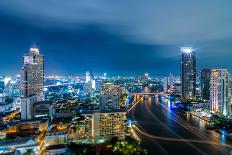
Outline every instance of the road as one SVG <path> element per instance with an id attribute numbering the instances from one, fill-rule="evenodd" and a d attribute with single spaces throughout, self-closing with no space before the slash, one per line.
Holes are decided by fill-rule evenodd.
<path id="1" fill-rule="evenodd" d="M 218 155 L 227 155 L 231 153 L 232 147 L 232 143 L 226 140 L 225 137 L 213 131 L 206 130 L 205 127 L 206 122 L 203 121 L 196 117 L 188 115 L 181 114 L 177 114 L 170 110 L 168 104 L 166 103 L 153 102 L 150 98 L 148 99 L 144 98 L 146 100 L 139 103 L 129 112 L 128 116 L 135 123 L 133 128 L 136 132 L 141 141 L 142 146 L 148 150 L 149 154 L 156 155 L 180 154 L 195 155 L 201 154 Z"/>

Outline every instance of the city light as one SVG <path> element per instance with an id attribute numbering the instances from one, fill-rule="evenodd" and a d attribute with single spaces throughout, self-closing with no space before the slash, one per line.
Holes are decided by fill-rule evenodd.
<path id="1" fill-rule="evenodd" d="M 30 50 L 29 51 L 35 54 L 39 54 L 39 49 L 37 48 L 30 48 Z"/>
<path id="2" fill-rule="evenodd" d="M 181 52 L 188 54 L 190 54 L 195 50 L 191 47 L 181 47 Z"/>
<path id="3" fill-rule="evenodd" d="M 29 1 L 20 1 L 14 2 L 2 1 L 0 7 L 0 15 L 1 19 L 0 32 L 1 45 L 0 78 L 0 154 L 35 155 L 73 154 L 92 155 L 96 154 L 145 155 L 164 155 L 168 154 L 179 155 L 216 154 L 232 154 L 232 76 L 230 72 L 232 68 L 231 54 L 232 48 L 230 43 L 232 36 L 231 29 L 232 2 L 193 2 L 190 12 L 186 11 L 190 7 L 190 3 L 182 3 L 159 1 L 152 2 L 136 1 L 136 7 L 130 2 L 125 1 L 105 2 L 70 2 L 52 1 L 48 3 Z M 224 66 L 229 68 L 220 68 Z"/>

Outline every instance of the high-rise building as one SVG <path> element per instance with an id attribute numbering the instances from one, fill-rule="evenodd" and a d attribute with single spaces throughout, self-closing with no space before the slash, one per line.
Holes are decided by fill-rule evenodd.
<path id="1" fill-rule="evenodd" d="M 21 99 L 21 119 L 24 120 L 31 120 L 34 116 L 33 107 L 34 103 L 38 102 L 37 101 L 37 95 L 31 95 L 29 96 Z"/>
<path id="2" fill-rule="evenodd" d="M 210 69 L 203 69 L 201 72 L 201 95 L 202 99 L 206 100 L 210 100 L 210 76 L 211 72 Z"/>
<path id="3" fill-rule="evenodd" d="M 112 109 L 120 109 L 120 96 L 112 96 L 111 98 L 111 102 L 112 104 L 111 103 Z"/>
<path id="4" fill-rule="evenodd" d="M 167 77 L 163 77 L 162 81 L 163 87 L 163 92 L 166 93 L 168 92 L 168 78 Z"/>
<path id="5" fill-rule="evenodd" d="M 23 65 L 21 73 L 21 97 L 25 98 L 31 95 L 36 94 L 38 98 L 43 98 L 44 80 L 44 56 L 40 54 L 39 49 L 37 48 L 30 48 L 29 53 L 23 56 Z"/>
<path id="6" fill-rule="evenodd" d="M 185 99 L 191 99 L 195 98 L 196 84 L 196 60 L 194 52 L 192 48 L 190 47 L 182 47 L 181 50 L 181 83 L 182 97 Z"/>
<path id="7" fill-rule="evenodd" d="M 40 54 L 38 48 L 30 48 L 29 53 L 23 56 L 23 66 L 21 72 L 21 119 L 24 120 L 29 120 L 33 118 L 33 107 L 34 103 L 38 101 L 43 100 L 44 96 L 43 94 L 44 84 L 44 59 L 43 55 Z"/>
<path id="8" fill-rule="evenodd" d="M 3 97 L 4 87 L 5 89 L 4 81 L 4 77 L 0 77 L 0 97 Z"/>
<path id="9" fill-rule="evenodd" d="M 201 71 L 197 71 L 196 74 L 196 89 L 195 93 L 196 97 L 201 97 Z"/>
<path id="10" fill-rule="evenodd" d="M 112 83 L 102 83 L 101 86 L 101 94 L 113 96 L 114 95 L 118 95 L 120 96 L 126 93 L 126 91 L 124 87 L 119 85 L 116 85 Z"/>
<path id="11" fill-rule="evenodd" d="M 112 95 L 100 95 L 100 99 L 101 109 L 120 109 L 120 96 L 116 95 L 110 96 Z"/>
<path id="12" fill-rule="evenodd" d="M 93 75 L 91 71 L 87 71 L 86 74 L 85 90 L 85 92 L 90 93 L 94 90 L 96 89 L 96 82 Z"/>
<path id="13" fill-rule="evenodd" d="M 106 80 L 107 78 L 107 73 L 104 73 L 103 79 Z"/>
<path id="14" fill-rule="evenodd" d="M 169 80 L 169 82 L 168 83 L 171 91 L 171 93 L 174 88 L 174 82 L 175 80 L 173 74 L 170 73 Z"/>
<path id="15" fill-rule="evenodd" d="M 216 113 L 218 112 L 224 115 L 225 116 L 230 115 L 231 111 L 231 78 L 227 69 L 213 69 L 211 70 L 210 87 L 210 108 L 212 112 Z"/>
<path id="16" fill-rule="evenodd" d="M 126 132 L 126 111 L 119 110 L 115 110 L 113 111 L 93 111 L 92 113 L 84 114 L 83 114 L 85 118 L 84 122 L 85 130 L 85 134 L 87 138 L 95 138 L 93 139 L 101 138 L 112 139 L 110 138 L 116 137 L 121 138 L 125 138 Z"/>
<path id="17" fill-rule="evenodd" d="M 91 71 L 86 71 L 86 83 L 91 82 L 92 79 L 94 79 L 94 77 Z"/>

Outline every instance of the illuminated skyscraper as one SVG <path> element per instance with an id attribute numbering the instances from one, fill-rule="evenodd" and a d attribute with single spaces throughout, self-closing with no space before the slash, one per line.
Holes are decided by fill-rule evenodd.
<path id="1" fill-rule="evenodd" d="M 175 80 L 173 74 L 170 73 L 169 80 L 168 85 L 169 83 L 170 90 L 172 91 L 174 87 L 174 82 Z"/>
<path id="2" fill-rule="evenodd" d="M 92 72 L 90 71 L 86 71 L 86 83 L 91 82 L 92 79 L 94 78 Z"/>
<path id="3" fill-rule="evenodd" d="M 210 76 L 211 72 L 210 69 L 203 69 L 201 72 L 201 97 L 205 100 L 210 100 Z"/>
<path id="4" fill-rule="evenodd" d="M 195 98 L 196 84 L 196 60 L 194 52 L 192 48 L 190 47 L 182 47 L 181 50 L 181 83 L 182 97 L 185 99 L 190 99 Z"/>
<path id="5" fill-rule="evenodd" d="M 39 53 L 39 49 L 37 48 L 30 48 L 29 53 L 23 56 L 23 65 L 21 73 L 21 97 L 23 97 L 24 98 L 34 94 L 41 98 L 43 97 L 44 79 L 44 56 Z"/>
<path id="6" fill-rule="evenodd" d="M 43 93 L 44 85 L 44 59 L 43 55 L 40 54 L 38 49 L 36 48 L 30 48 L 29 53 L 23 56 L 23 66 L 21 72 L 21 119 L 24 120 L 28 120 L 32 119 L 33 115 L 33 108 L 32 108 L 34 103 L 43 99 L 44 97 Z"/>
<path id="7" fill-rule="evenodd" d="M 163 77 L 162 81 L 163 87 L 163 92 L 166 93 L 168 92 L 168 78 L 167 77 Z"/>
<path id="8" fill-rule="evenodd" d="M 213 69 L 211 70 L 210 89 L 210 107 L 211 111 L 215 113 L 218 112 L 226 116 L 230 114 L 231 112 L 231 78 L 227 69 Z"/>
<path id="9" fill-rule="evenodd" d="M 86 80 L 85 84 L 86 82 L 85 87 L 85 92 L 90 93 L 94 90 L 96 89 L 96 83 L 93 75 L 91 71 L 86 71 Z"/>

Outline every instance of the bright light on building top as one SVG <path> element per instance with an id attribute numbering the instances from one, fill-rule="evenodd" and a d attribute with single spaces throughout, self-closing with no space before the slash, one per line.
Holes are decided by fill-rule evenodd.
<path id="1" fill-rule="evenodd" d="M 39 49 L 37 48 L 30 48 L 30 52 L 35 54 L 39 54 Z"/>
<path id="2" fill-rule="evenodd" d="M 188 54 L 190 54 L 194 51 L 192 47 L 181 47 L 181 52 Z"/>

